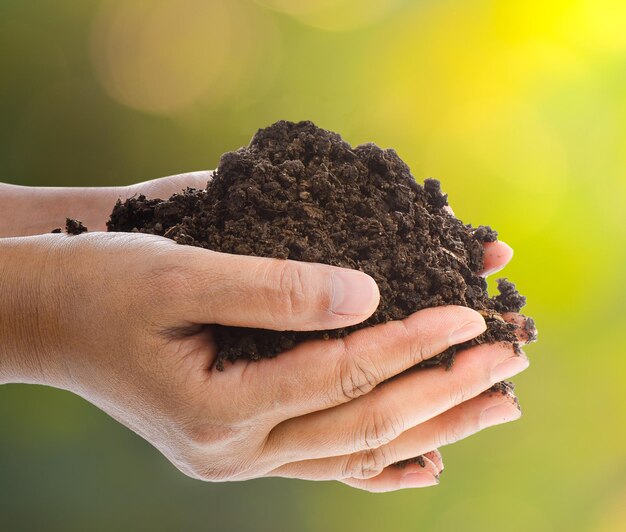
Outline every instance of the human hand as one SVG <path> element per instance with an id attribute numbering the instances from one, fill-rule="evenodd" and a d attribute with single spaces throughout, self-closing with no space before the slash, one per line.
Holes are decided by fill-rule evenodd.
<path id="1" fill-rule="evenodd" d="M 443 307 L 423 310 L 404 320 L 357 331 L 345 339 L 309 341 L 278 357 L 257 362 L 239 361 L 221 373 L 211 368 L 217 352 L 209 324 L 300 330 L 342 327 L 364 321 L 377 306 L 378 293 L 373 280 L 364 274 L 322 265 L 223 254 L 185 246 L 152 235 L 87 233 L 79 236 L 54 235 L 2 240 L 2 317 L 0 327 L 0 378 L 6 382 L 39 382 L 76 392 L 149 441 L 185 474 L 206 480 L 239 480 L 267 476 L 338 480 L 369 491 L 433 485 L 442 466 L 437 452 L 430 452 L 424 468 L 414 463 L 403 470 L 388 465 L 430 450 L 495 423 L 520 416 L 509 398 L 480 395 L 494 383 L 525 369 L 528 361 L 505 345 L 479 346 L 460 353 L 451 371 L 436 368 L 407 373 L 381 384 L 453 344 L 469 340 L 485 330 L 484 320 L 476 311 L 460 307 Z M 502 405 L 504 412 L 480 418 L 483 408 Z"/>
<path id="2" fill-rule="evenodd" d="M 197 171 L 178 174 L 150 180 L 130 185 L 124 188 L 122 198 L 125 199 L 137 195 L 142 194 L 149 198 L 155 198 L 168 199 L 172 194 L 178 193 L 187 188 L 205 189 L 208 182 L 213 178 L 213 171 Z"/>
<path id="3" fill-rule="evenodd" d="M 205 188 L 208 181 L 212 176 L 212 171 L 199 171 L 160 178 L 127 186 L 101 187 L 37 187 L 19 186 L 0 183 L 0 237 L 16 237 L 48 233 L 55 228 L 64 226 L 67 217 L 80 220 L 90 231 L 106 231 L 106 223 L 118 198 L 125 199 L 141 194 L 154 198 L 166 198 L 188 187 L 197 188 Z"/>

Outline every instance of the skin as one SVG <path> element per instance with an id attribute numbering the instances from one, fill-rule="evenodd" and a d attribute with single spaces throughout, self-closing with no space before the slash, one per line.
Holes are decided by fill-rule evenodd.
<path id="1" fill-rule="evenodd" d="M 325 265 L 230 255 L 176 244 L 168 239 L 150 235 L 100 232 L 116 199 L 143 193 L 151 197 L 166 197 L 186 186 L 204 187 L 211 173 L 194 172 L 124 187 L 83 189 L 32 188 L 0 185 L 0 383 L 37 383 L 77 393 L 150 442 L 184 474 L 207 481 L 242 480 L 269 476 L 338 481 L 357 488 L 375 492 L 436 485 L 444 464 L 437 449 L 493 425 L 516 419 L 521 415 L 513 396 L 485 392 L 491 385 L 525 370 L 529 360 L 506 345 L 483 345 L 460 352 L 452 369 L 434 368 L 417 372 L 402 372 L 456 344 L 474 338 L 485 330 L 485 320 L 474 310 L 453 306 L 422 310 L 403 320 L 360 330 L 343 339 L 307 341 L 279 357 L 256 362 L 238 361 L 221 372 L 212 368 L 216 355 L 212 324 L 291 330 L 316 330 L 343 327 L 364 321 L 374 312 L 380 298 L 374 280 L 364 274 Z M 509 261 L 513 253 L 505 243 L 486 244 L 485 273 L 497 271 Z M 82 220 L 91 232 L 80 235 L 48 234 L 52 228 L 63 226 L 66 215 Z M 400 469 L 391 464 L 425 453 L 425 466 L 414 463 Z"/>

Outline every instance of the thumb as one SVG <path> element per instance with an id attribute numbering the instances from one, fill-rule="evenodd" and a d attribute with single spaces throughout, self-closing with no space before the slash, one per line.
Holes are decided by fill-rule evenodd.
<path id="1" fill-rule="evenodd" d="M 131 197 L 137 194 L 142 194 L 150 198 L 168 198 L 174 194 L 180 193 L 188 187 L 203 189 L 207 187 L 207 182 L 211 180 L 213 175 L 213 171 L 198 171 L 169 176 L 155 179 L 134 184 L 128 187 L 126 197 Z"/>
<path id="2" fill-rule="evenodd" d="M 356 324 L 365 320 L 375 311 L 379 302 L 379 291 L 374 279 L 362 272 L 321 264 L 220 253 L 199 248 L 180 246 L 184 251 L 185 270 L 192 278 L 180 284 L 183 289 L 185 319 L 197 323 L 213 323 L 234 326 L 261 328 L 277 330 L 318 330 L 338 328 Z"/>

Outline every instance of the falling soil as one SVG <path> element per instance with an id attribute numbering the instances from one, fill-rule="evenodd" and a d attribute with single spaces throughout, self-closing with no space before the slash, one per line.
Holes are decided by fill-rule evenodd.
<path id="1" fill-rule="evenodd" d="M 165 200 L 149 199 L 142 195 L 117 203 L 107 224 L 109 231 L 137 232 L 161 235 L 180 243 L 228 253 L 314 262 L 361 270 L 374 278 L 380 290 L 380 304 L 375 313 L 363 323 L 340 329 L 313 332 L 277 331 L 234 327 L 216 326 L 217 355 L 216 368 L 222 370 L 226 361 L 273 357 L 307 339 L 343 337 L 352 331 L 392 320 L 402 319 L 421 309 L 444 305 L 462 305 L 478 310 L 486 319 L 488 330 L 475 340 L 450 349 L 420 366 L 451 365 L 458 350 L 481 343 L 503 341 L 512 343 L 517 349 L 516 326 L 505 322 L 500 315 L 505 312 L 519 312 L 526 302 L 511 282 L 498 280 L 499 295 L 489 298 L 486 281 L 479 274 L 483 267 L 484 243 L 496 241 L 498 234 L 489 227 L 464 225 L 447 207 L 447 195 L 442 194 L 439 181 L 427 179 L 422 186 L 416 182 L 407 166 L 392 149 L 382 149 L 371 143 L 352 148 L 337 134 L 317 127 L 311 122 L 296 123 L 281 121 L 256 133 L 249 146 L 224 154 L 215 175 L 204 190 L 188 189 Z M 535 327 L 529 319 L 528 332 Z"/>

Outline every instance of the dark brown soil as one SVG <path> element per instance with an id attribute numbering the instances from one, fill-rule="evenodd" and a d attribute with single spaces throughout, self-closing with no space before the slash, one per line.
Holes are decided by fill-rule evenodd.
<path id="1" fill-rule="evenodd" d="M 281 121 L 256 133 L 249 146 L 223 155 L 216 173 L 205 190 L 189 189 L 166 200 L 136 197 L 117 203 L 107 224 L 109 231 L 140 232 L 162 235 L 180 243 L 229 253 L 323 263 L 360 270 L 372 276 L 379 286 L 381 298 L 377 311 L 364 323 L 343 329 L 313 332 L 274 331 L 216 326 L 216 338 L 219 350 L 216 368 L 223 369 L 225 360 L 270 358 L 307 339 L 341 337 L 354 330 L 388 321 L 401 319 L 420 309 L 451 304 L 468 306 L 484 313 L 489 329 L 476 340 L 451 349 L 421 365 L 451 365 L 458 350 L 478 343 L 504 341 L 517 345 L 514 325 L 505 322 L 500 315 L 504 312 L 519 312 L 526 302 L 509 281 L 498 280 L 499 295 L 489 298 L 486 281 L 478 275 L 483 266 L 483 243 L 496 241 L 497 233 L 488 227 L 465 225 L 447 210 L 447 197 L 436 180 L 427 179 L 422 186 L 416 182 L 407 166 L 392 149 L 382 149 L 371 143 L 351 148 L 338 134 L 318 128 L 311 122 L 294 123 Z M 533 324 L 528 322 L 528 332 L 535 330 Z"/>
<path id="2" fill-rule="evenodd" d="M 72 235 L 78 235 L 88 231 L 87 227 L 83 225 L 80 221 L 74 219 L 68 218 L 66 220 L 66 230 L 67 234 Z M 60 228 L 59 230 L 58 232 L 60 232 Z"/>
<path id="3" fill-rule="evenodd" d="M 401 469 L 405 468 L 408 465 L 412 463 L 416 463 L 420 465 L 421 467 L 425 467 L 426 463 L 423 455 L 419 455 L 419 456 L 401 461 L 394 464 L 397 467 Z"/>

